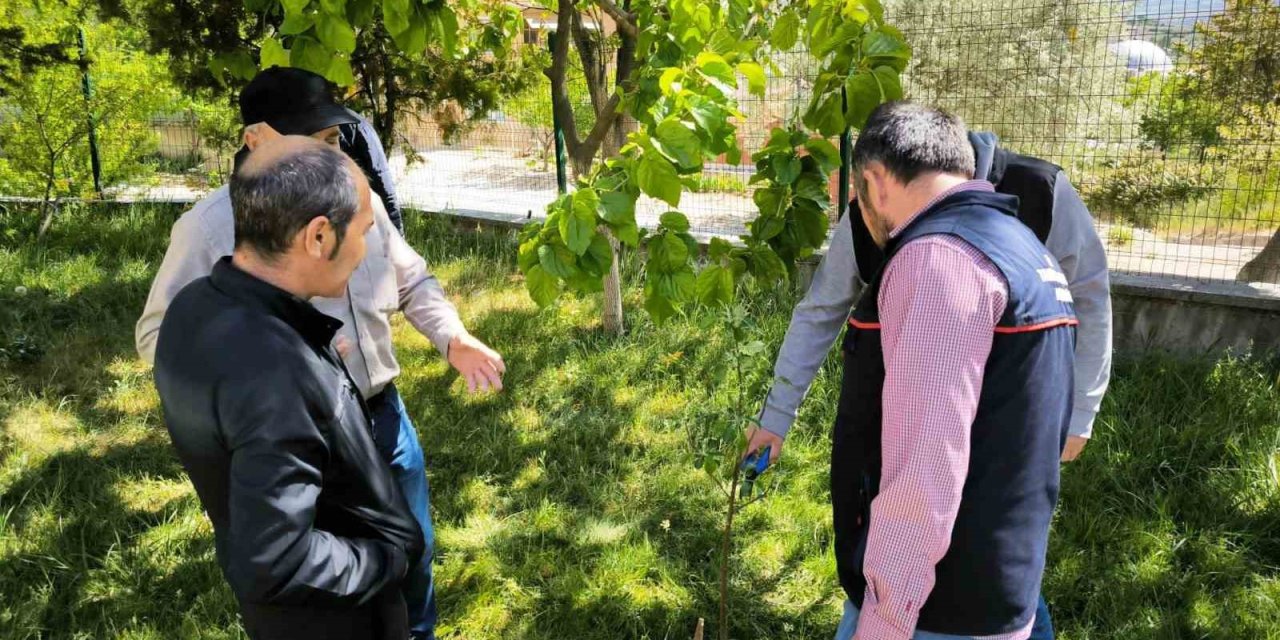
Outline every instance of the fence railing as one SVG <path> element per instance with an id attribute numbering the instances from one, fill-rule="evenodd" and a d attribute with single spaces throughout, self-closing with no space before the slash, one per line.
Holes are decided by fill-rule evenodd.
<path id="1" fill-rule="evenodd" d="M 1197 280 L 1250 280 L 1280 284 L 1280 143 L 1280 10 L 1269 0 L 974 0 L 962 4 L 917 0 L 886 1 L 890 21 L 902 28 L 915 53 L 904 82 L 908 97 L 937 104 L 962 116 L 973 129 L 995 132 L 1007 148 L 1041 157 L 1062 166 L 1093 212 L 1113 270 Z M 469 210 L 538 217 L 557 194 L 553 128 L 550 119 L 549 91 L 513 99 L 505 109 L 458 128 L 426 116 L 402 122 L 397 143 L 388 145 L 399 197 L 408 207 L 432 211 Z M 108 192 L 175 199 L 199 197 L 203 178 L 224 171 L 231 154 L 201 141 L 195 119 L 186 115 L 153 122 L 162 172 L 145 184 L 115 185 Z M 769 130 L 799 116 L 809 96 L 814 65 L 805 51 L 775 57 L 764 97 L 739 95 L 746 121 L 739 123 L 739 142 L 745 157 L 763 145 Z M 748 167 L 711 162 L 680 205 L 698 233 L 737 236 L 755 214 Z M 642 200 L 638 213 L 642 223 L 653 223 L 665 208 Z"/>

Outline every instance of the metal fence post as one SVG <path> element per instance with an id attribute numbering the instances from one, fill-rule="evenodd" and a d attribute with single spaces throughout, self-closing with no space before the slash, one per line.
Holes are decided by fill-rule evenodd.
<path id="1" fill-rule="evenodd" d="M 96 123 L 92 108 L 92 97 L 93 91 L 92 82 L 89 70 L 90 63 L 88 58 L 86 40 L 84 30 L 82 26 L 78 29 L 79 51 L 79 65 L 82 76 L 82 88 L 85 101 L 88 121 L 88 141 L 95 194 L 101 197 L 102 193 L 101 176 L 101 166 L 96 133 Z"/>
<path id="2" fill-rule="evenodd" d="M 839 199 L 838 208 L 838 220 L 848 213 L 850 199 L 849 188 L 852 154 L 851 128 L 846 127 L 841 134 L 839 148 L 840 157 L 838 195 Z M 847 95 L 842 88 L 842 107 L 847 107 Z"/>
<path id="3" fill-rule="evenodd" d="M 555 151 L 557 185 L 559 194 L 567 193 L 567 159 L 565 149 L 564 133 L 554 105 L 554 87 L 552 97 L 552 117 Z M 548 32 L 548 48 L 554 53 L 556 32 Z"/>

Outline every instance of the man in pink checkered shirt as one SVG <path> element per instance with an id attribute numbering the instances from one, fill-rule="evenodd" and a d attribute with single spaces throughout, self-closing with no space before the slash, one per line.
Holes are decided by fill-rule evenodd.
<path id="1" fill-rule="evenodd" d="M 854 179 L 862 217 L 886 260 L 850 316 L 845 342 L 845 377 L 833 439 L 832 484 L 838 569 L 848 600 L 837 639 L 1028 639 L 1034 621 L 1050 521 L 1058 494 L 1058 464 L 1071 420 L 1076 316 L 1066 278 L 1050 253 L 1016 217 L 1018 198 L 996 193 L 986 180 L 974 180 L 974 154 L 962 122 L 946 113 L 911 103 L 895 103 L 878 108 L 861 132 L 854 150 Z"/>

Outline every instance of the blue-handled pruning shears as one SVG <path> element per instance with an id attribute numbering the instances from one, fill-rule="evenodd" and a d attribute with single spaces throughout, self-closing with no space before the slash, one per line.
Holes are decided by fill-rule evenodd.
<path id="1" fill-rule="evenodd" d="M 744 472 L 742 481 L 740 485 L 739 499 L 750 497 L 755 480 L 766 471 L 770 463 L 771 451 L 771 446 L 766 446 L 749 455 L 742 461 L 741 466 Z"/>

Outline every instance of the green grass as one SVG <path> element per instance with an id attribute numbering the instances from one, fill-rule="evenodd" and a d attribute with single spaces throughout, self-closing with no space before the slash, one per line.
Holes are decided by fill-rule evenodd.
<path id="1" fill-rule="evenodd" d="M 738 381 L 722 365 L 727 339 L 707 313 L 656 328 L 642 315 L 634 287 L 627 298 L 631 331 L 622 339 L 600 335 L 597 300 L 571 297 L 553 311 L 540 312 L 530 303 L 514 270 L 513 240 L 509 234 L 481 233 L 415 217 L 410 237 L 433 260 L 471 329 L 503 352 L 509 365 L 507 392 L 472 399 L 421 336 L 401 324 L 397 337 L 404 374 L 399 382 L 427 452 L 440 551 L 437 571 L 444 638 L 688 638 L 698 616 L 715 620 L 717 535 L 723 499 L 684 456 L 684 426 L 718 414 L 743 384 L 755 392 L 767 379 L 760 366 Z M 214 563 L 210 527 L 167 443 L 148 369 L 133 356 L 132 327 L 166 242 L 174 210 L 137 208 L 109 214 L 75 211 L 60 219 L 42 247 L 0 237 L 0 592 L 0 638 L 239 638 L 234 603 Z M 1063 502 L 1054 530 L 1046 589 L 1064 638 L 1280 638 L 1280 363 L 1265 358 L 1183 361 L 1152 355 L 1122 361 L 1090 449 L 1065 473 Z M 835 630 L 840 596 L 830 549 L 826 438 L 837 396 L 838 362 L 834 356 L 825 367 L 782 458 L 779 490 L 742 516 L 732 581 L 734 638 L 827 638 Z M 786 327 L 793 292 L 758 293 L 750 303 L 763 340 L 776 347 Z"/>

